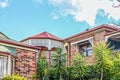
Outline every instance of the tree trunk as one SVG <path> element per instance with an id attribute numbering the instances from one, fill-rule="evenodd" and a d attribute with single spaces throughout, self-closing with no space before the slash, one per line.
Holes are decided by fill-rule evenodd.
<path id="1" fill-rule="evenodd" d="M 79 80 L 82 80 L 80 75 Z"/>
<path id="2" fill-rule="evenodd" d="M 101 70 L 101 76 L 100 80 L 103 80 L 103 70 Z"/>
<path id="3" fill-rule="evenodd" d="M 81 76 L 80 79 L 81 80 Z"/>

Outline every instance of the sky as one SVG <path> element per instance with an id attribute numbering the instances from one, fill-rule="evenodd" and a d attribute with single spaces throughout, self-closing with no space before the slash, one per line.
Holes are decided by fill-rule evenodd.
<path id="1" fill-rule="evenodd" d="M 95 27 L 102 24 L 120 24 L 120 7 L 115 7 L 120 3 L 116 1 L 118 0 L 0 0 L 0 32 L 1 32 L 5 34 L 9 37 L 15 40 L 21 40 L 30 36 L 32 36 L 40 33 L 46 31 L 55 35 L 63 39 L 81 32 L 85 30 L 86 29 Z"/>

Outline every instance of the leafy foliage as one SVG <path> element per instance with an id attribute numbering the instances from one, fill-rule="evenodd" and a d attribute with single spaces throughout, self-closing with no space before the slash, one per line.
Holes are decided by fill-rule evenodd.
<path id="1" fill-rule="evenodd" d="M 120 80 L 120 53 L 116 53 L 117 56 L 114 58 L 113 62 L 114 66 L 112 68 L 112 72 L 111 70 L 112 74 L 111 76 L 112 76 L 111 80 Z"/>
<path id="2" fill-rule="evenodd" d="M 80 54 L 79 53 L 74 61 L 73 68 L 73 74 L 75 79 L 83 80 L 81 79 L 84 78 L 84 77 L 87 73 L 87 66 L 86 68 L 84 60 Z"/>
<path id="3" fill-rule="evenodd" d="M 49 75 L 49 71 L 48 66 L 46 59 L 39 59 L 37 63 L 37 79 L 42 80 L 48 80 Z"/>
<path id="4" fill-rule="evenodd" d="M 14 75 L 9 76 L 11 75 L 7 75 L 1 80 L 27 80 L 27 78 L 21 76 L 16 74 L 12 74 Z"/>
<path id="5" fill-rule="evenodd" d="M 52 56 L 52 60 L 53 64 L 52 63 L 53 72 L 55 72 L 57 80 L 62 80 L 63 78 L 64 73 L 67 73 L 66 66 L 66 54 L 62 52 L 62 48 L 57 48 L 57 53 Z"/>
<path id="6" fill-rule="evenodd" d="M 93 48 L 93 51 L 95 55 L 95 65 L 96 63 L 95 69 L 98 71 L 100 71 L 100 80 L 103 80 L 104 76 L 104 73 L 106 73 L 111 69 L 113 64 L 112 63 L 112 62 L 109 58 L 110 52 L 112 55 L 111 50 L 109 47 L 109 44 L 104 43 L 106 42 L 102 42 L 100 43 L 96 43 Z"/>
<path id="7" fill-rule="evenodd" d="M 37 77 L 38 80 L 120 80 L 120 53 L 113 53 L 111 47 L 110 49 L 109 44 L 104 43 L 106 42 L 100 42 L 102 43 L 97 43 L 94 45 L 93 46 L 93 54 L 92 56 L 94 57 L 94 61 L 95 61 L 93 65 L 86 65 L 86 63 L 84 59 L 84 57 L 82 57 L 79 53 L 77 56 L 73 61 L 73 65 L 70 66 L 66 66 L 66 54 L 62 52 L 62 49 L 60 48 L 58 48 L 56 52 L 58 52 L 52 56 L 52 65 L 49 69 L 47 63 L 48 62 L 44 59 L 40 59 L 38 60 Z"/>

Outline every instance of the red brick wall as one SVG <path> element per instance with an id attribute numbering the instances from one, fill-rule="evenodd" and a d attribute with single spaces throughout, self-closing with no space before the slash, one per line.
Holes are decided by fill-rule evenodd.
<path id="1" fill-rule="evenodd" d="M 94 38 L 94 42 L 99 42 L 103 40 L 105 40 L 105 30 L 97 32 L 96 33 L 83 36 L 79 36 L 74 39 L 71 40 L 71 44 L 73 42 L 75 42 L 85 39 L 92 37 Z M 74 60 L 76 56 L 79 52 L 75 49 L 74 49 L 73 45 L 71 45 L 71 49 L 68 51 L 71 53 L 68 54 L 69 58 L 69 62 L 68 62 L 70 66 L 71 61 Z M 93 64 L 94 63 L 94 59 L 93 55 L 91 56 L 89 56 L 84 58 L 88 65 L 89 64 Z M 69 46 L 70 48 L 70 45 Z"/>
<path id="2" fill-rule="evenodd" d="M 33 80 L 32 77 L 34 75 L 36 75 L 36 52 L 26 50 L 22 49 L 17 49 L 17 55 L 15 63 L 15 73 L 19 74 L 28 78 L 29 80 Z"/>
<path id="3" fill-rule="evenodd" d="M 105 38 L 105 31 L 101 31 L 103 32 L 95 33 L 94 36 L 94 42 L 99 42 L 103 40 L 104 42 Z"/>
<path id="4" fill-rule="evenodd" d="M 75 42 L 86 39 L 94 36 L 91 34 L 85 34 L 87 35 L 83 35 L 76 37 L 76 38 L 71 40 L 70 42 L 72 43 Z"/>

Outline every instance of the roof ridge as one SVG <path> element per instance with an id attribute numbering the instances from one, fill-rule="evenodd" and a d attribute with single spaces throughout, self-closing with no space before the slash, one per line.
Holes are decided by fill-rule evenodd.
<path id="1" fill-rule="evenodd" d="M 107 27 L 105 28 L 110 28 L 116 30 L 120 28 L 113 26 L 112 26 L 108 24 L 104 24 L 97 26 L 90 29 L 86 31 L 83 31 L 79 33 L 74 35 L 67 38 L 63 39 L 64 40 L 62 41 L 67 40 L 80 35 L 81 34 L 86 33 L 91 31 L 96 30 L 100 28 Z"/>
<path id="2" fill-rule="evenodd" d="M 46 33 L 49 38 L 52 37 L 50 33 L 46 32 Z"/>
<path id="3" fill-rule="evenodd" d="M 48 32 L 44 31 L 45 32 L 42 32 L 36 35 L 26 38 L 20 41 L 22 42 L 29 39 L 54 39 L 52 40 L 62 41 L 62 39 Z"/>

